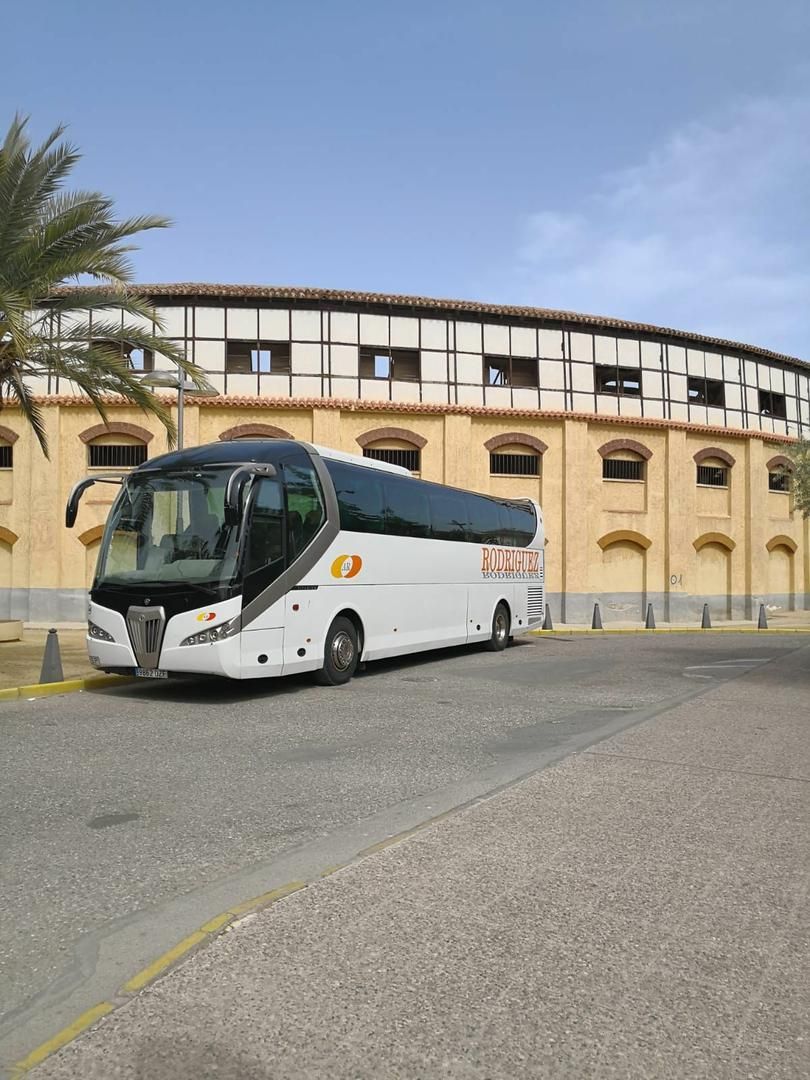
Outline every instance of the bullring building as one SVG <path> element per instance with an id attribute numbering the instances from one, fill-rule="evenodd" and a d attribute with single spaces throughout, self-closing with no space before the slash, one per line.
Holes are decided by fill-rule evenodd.
<path id="1" fill-rule="evenodd" d="M 333 290 L 201 284 L 140 286 L 158 310 L 165 330 L 207 374 L 217 395 L 184 397 L 184 445 L 238 439 L 291 437 L 400 464 L 423 478 L 505 497 L 532 496 L 545 508 L 548 600 L 555 622 L 587 622 L 598 599 L 604 620 L 641 620 L 650 601 L 659 619 L 696 621 L 707 602 L 714 620 L 752 618 L 760 602 L 782 610 L 810 607 L 810 540 L 807 521 L 794 509 L 787 446 L 810 427 L 810 365 L 760 347 L 614 319 L 542 309 Z M 127 469 L 167 449 L 161 426 L 122 401 L 111 401 L 107 425 L 73 386 L 43 377 L 34 388 L 42 403 L 52 456 L 47 462 L 19 412 L 5 407 L 0 415 L 0 616 L 36 621 L 82 620 L 103 526 L 115 490 L 96 485 L 83 500 L 75 529 L 64 528 L 64 504 L 73 483 L 96 470 Z M 129 362 L 145 372 L 165 370 L 167 361 L 131 349 Z"/>

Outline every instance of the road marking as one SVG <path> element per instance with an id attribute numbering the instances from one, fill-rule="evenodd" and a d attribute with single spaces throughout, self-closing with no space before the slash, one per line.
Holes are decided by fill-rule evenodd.
<path id="1" fill-rule="evenodd" d="M 166 970 L 192 949 L 205 940 L 209 935 L 199 929 L 185 938 L 124 984 L 122 990 L 126 993 L 135 993 L 140 990 L 160 974 Z"/>

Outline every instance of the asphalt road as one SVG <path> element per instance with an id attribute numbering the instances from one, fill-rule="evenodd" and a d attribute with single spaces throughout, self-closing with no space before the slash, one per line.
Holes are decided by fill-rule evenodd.
<path id="1" fill-rule="evenodd" d="M 799 647 L 805 639 L 787 636 L 673 634 L 652 637 L 548 638 L 523 642 L 501 655 L 463 649 L 374 665 L 345 689 L 316 688 L 306 679 L 246 684 L 213 683 L 131 684 L 101 692 L 0 705 L 3 751 L 0 769 L 0 989 L 0 1062 L 7 1065 L 97 1002 L 192 930 L 229 906 L 294 879 L 309 879 L 386 837 L 511 782 L 553 761 Z"/>

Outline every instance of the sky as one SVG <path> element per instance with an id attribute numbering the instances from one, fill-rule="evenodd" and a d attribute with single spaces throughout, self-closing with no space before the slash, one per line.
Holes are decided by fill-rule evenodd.
<path id="1" fill-rule="evenodd" d="M 493 301 L 601 314 L 716 335 L 810 359 L 810 4 L 805 0 L 525 0 L 281 2 L 144 0 L 139 3 L 42 0 L 4 15 L 5 39 L 22 43 L 4 51 L 0 120 L 7 124 L 17 110 L 30 116 L 34 139 L 63 121 L 83 155 L 74 183 L 112 195 L 122 215 L 154 211 L 173 218 L 172 230 L 148 234 L 133 259 L 136 280 L 305 285 Z"/>

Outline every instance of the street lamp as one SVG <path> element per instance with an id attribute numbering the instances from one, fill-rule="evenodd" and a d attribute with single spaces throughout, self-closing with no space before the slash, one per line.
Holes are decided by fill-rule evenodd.
<path id="1" fill-rule="evenodd" d="M 171 388 L 177 390 L 177 449 L 182 449 L 184 441 L 184 402 L 186 396 L 209 397 L 219 396 L 219 392 L 213 388 L 199 388 L 192 382 L 171 371 L 158 371 L 145 374 L 140 378 L 140 382 L 144 385 L 157 388 Z"/>

